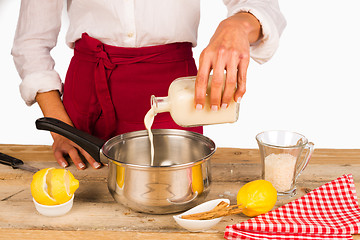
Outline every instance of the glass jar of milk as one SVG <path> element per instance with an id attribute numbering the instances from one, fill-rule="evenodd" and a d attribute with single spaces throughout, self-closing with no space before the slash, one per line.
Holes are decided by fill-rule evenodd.
<path id="1" fill-rule="evenodd" d="M 194 101 L 195 93 L 195 83 L 196 77 L 194 76 L 179 78 L 172 82 L 169 88 L 167 97 L 161 97 L 151 96 L 151 107 L 154 111 L 155 114 L 163 112 L 170 112 L 172 119 L 179 125 L 185 127 L 190 127 L 204 125 L 226 123 L 232 123 L 238 121 L 239 109 L 239 104 L 233 100 L 226 109 L 220 109 L 217 111 L 212 111 L 210 104 L 210 85 L 212 76 L 210 76 L 206 96 L 206 102 L 202 110 L 196 110 Z"/>

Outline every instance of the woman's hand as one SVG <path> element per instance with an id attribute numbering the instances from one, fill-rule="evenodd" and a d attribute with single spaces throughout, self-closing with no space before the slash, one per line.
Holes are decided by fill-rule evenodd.
<path id="1" fill-rule="evenodd" d="M 62 136 L 55 133 L 51 133 L 52 136 L 54 140 L 52 147 L 56 161 L 58 162 L 60 166 L 64 167 L 68 167 L 68 162 L 66 160 L 64 156 L 69 155 L 76 167 L 80 170 L 84 169 L 87 167 L 86 166 L 83 162 L 79 154 L 79 151 L 94 169 L 97 169 L 101 167 L 101 164 L 96 161 L 84 150 L 76 144 L 68 139 Z"/>
<path id="2" fill-rule="evenodd" d="M 93 168 L 97 169 L 101 167 L 101 164 L 96 161 L 84 150 L 76 144 L 70 140 L 60 135 L 55 133 L 51 133 L 53 138 L 54 142 L 52 146 L 55 158 L 59 165 L 63 167 L 67 167 L 68 163 L 64 156 L 69 155 L 76 167 L 80 170 L 85 169 L 86 166 L 80 157 L 79 152 L 81 153 Z M 72 126 L 74 126 L 68 115 L 63 105 L 58 91 L 49 91 L 51 92 L 39 93 L 37 94 L 36 99 L 45 117 L 52 117 L 60 120 Z"/>
<path id="3" fill-rule="evenodd" d="M 232 100 L 239 102 L 243 96 L 246 90 L 246 76 L 250 58 L 250 43 L 256 42 L 261 36 L 261 26 L 257 19 L 251 14 L 242 12 L 234 15 L 221 22 L 207 47 L 202 52 L 199 61 L 199 71 L 196 79 L 195 94 L 195 103 L 198 110 L 202 109 L 205 103 L 206 89 L 207 89 L 209 74 L 213 69 L 213 75 L 211 83 L 211 91 L 210 102 L 212 111 L 216 111 L 220 108 L 226 108 Z M 226 70 L 226 79 L 224 82 L 224 70 Z M 225 91 L 222 93 L 222 88 Z"/>

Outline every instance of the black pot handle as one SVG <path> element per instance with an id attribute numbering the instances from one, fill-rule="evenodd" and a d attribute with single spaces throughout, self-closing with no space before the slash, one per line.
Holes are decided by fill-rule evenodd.
<path id="1" fill-rule="evenodd" d="M 76 143 L 92 156 L 96 161 L 100 162 L 100 151 L 102 147 L 106 141 L 91 135 L 87 133 L 77 129 L 57 119 L 46 117 L 42 118 L 36 119 L 36 128 L 40 130 L 47 130 L 61 135 Z"/>

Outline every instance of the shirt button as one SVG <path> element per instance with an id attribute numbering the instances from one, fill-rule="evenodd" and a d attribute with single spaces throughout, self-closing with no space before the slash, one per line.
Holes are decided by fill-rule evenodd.
<path id="1" fill-rule="evenodd" d="M 130 38 L 132 38 L 134 35 L 134 33 L 131 32 L 126 35 Z"/>

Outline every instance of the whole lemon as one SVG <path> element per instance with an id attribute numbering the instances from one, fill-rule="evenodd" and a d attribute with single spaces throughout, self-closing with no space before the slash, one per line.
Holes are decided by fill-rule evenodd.
<path id="1" fill-rule="evenodd" d="M 256 180 L 248 183 L 243 186 L 239 191 L 237 195 L 237 204 L 241 204 L 243 208 L 243 214 L 248 215 L 246 216 L 253 217 L 265 213 L 266 213 L 272 209 L 276 203 L 277 199 L 277 191 L 269 181 L 263 180 Z"/>
<path id="2" fill-rule="evenodd" d="M 63 169 L 48 168 L 40 170 L 33 175 L 33 179 L 31 183 L 31 191 L 32 195 L 37 202 L 44 205 L 56 205 L 64 203 L 70 200 L 76 190 L 79 186 L 79 181 L 72 175 L 70 171 Z"/>

